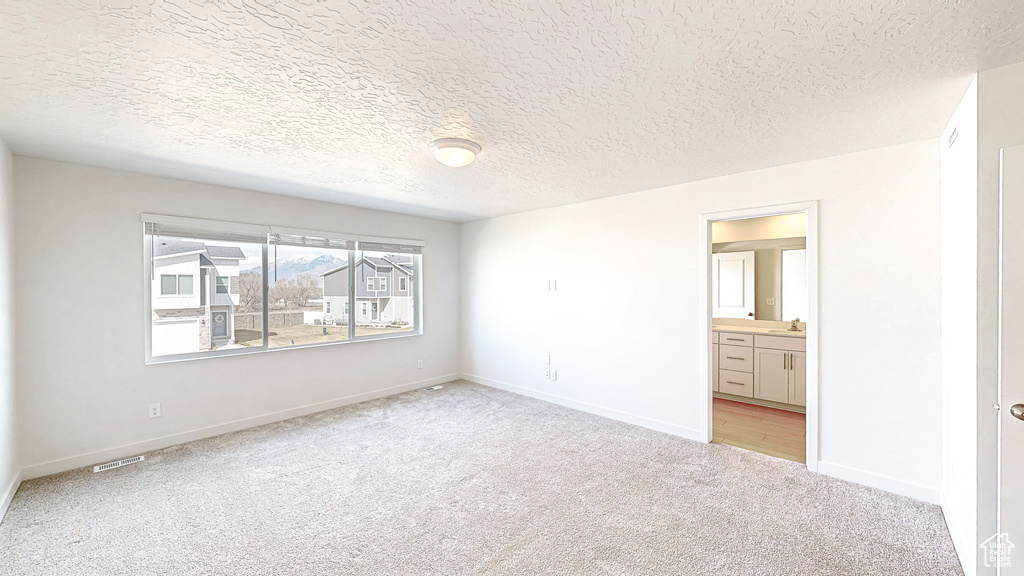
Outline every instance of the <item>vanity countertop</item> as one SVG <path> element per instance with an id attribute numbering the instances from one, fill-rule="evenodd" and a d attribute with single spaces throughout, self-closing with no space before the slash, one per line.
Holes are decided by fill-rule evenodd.
<path id="1" fill-rule="evenodd" d="M 783 328 L 748 327 L 732 325 L 712 325 L 713 331 L 738 333 L 759 334 L 786 337 L 793 337 L 806 338 L 806 331 L 789 331 Z"/>

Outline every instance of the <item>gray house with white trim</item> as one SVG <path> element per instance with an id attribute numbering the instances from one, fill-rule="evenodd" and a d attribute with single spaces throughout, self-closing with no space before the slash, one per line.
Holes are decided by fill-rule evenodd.
<path id="1" fill-rule="evenodd" d="M 408 325 L 413 323 L 414 308 L 413 295 L 413 261 L 411 256 L 389 255 L 381 257 L 364 256 L 355 263 L 355 312 L 348 310 L 349 284 L 348 263 L 319 275 L 323 278 L 323 315 L 326 323 L 347 324 L 354 315 L 356 325 L 383 326 L 388 325 Z"/>

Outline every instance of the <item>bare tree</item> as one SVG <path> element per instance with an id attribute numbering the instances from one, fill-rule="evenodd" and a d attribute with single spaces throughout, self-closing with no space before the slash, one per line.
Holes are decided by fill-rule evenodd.
<path id="1" fill-rule="evenodd" d="M 252 272 L 246 272 L 239 275 L 239 306 L 240 310 L 248 312 L 260 309 L 262 302 L 262 283 L 260 274 Z"/>
<path id="2" fill-rule="evenodd" d="M 294 284 L 294 297 L 299 306 L 306 307 L 310 299 L 321 296 L 321 292 L 317 278 L 313 273 L 303 273 L 293 278 Z"/>
<path id="3" fill-rule="evenodd" d="M 283 301 L 285 309 L 289 307 L 289 303 L 294 301 L 294 283 L 290 280 L 280 280 L 271 285 L 269 291 L 269 297 L 271 301 L 276 302 Z"/>

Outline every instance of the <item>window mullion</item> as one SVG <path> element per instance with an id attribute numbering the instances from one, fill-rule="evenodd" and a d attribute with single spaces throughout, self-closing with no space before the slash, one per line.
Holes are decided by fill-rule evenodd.
<path id="1" fill-rule="evenodd" d="M 348 326 L 349 330 L 349 341 L 355 340 L 355 319 L 356 309 L 355 305 L 356 281 L 355 270 L 357 266 L 356 255 L 356 251 L 351 249 L 347 251 L 349 264 L 348 270 L 349 274 L 348 283 L 349 288 L 348 293 L 349 322 Z"/>
<path id="2" fill-rule="evenodd" d="M 262 246 L 262 324 L 263 348 L 269 348 L 269 282 L 268 245 L 265 241 Z"/>

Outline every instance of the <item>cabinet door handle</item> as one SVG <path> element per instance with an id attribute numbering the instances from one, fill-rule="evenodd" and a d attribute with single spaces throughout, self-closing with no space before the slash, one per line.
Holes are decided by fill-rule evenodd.
<path id="1" fill-rule="evenodd" d="M 788 354 L 786 353 L 784 353 L 784 370 L 788 369 L 787 368 L 787 358 Z"/>
<path id="2" fill-rule="evenodd" d="M 740 386 L 744 386 L 746 384 L 730 381 L 726 381 L 727 384 L 731 384 Z"/>
<path id="3" fill-rule="evenodd" d="M 728 356 L 725 358 L 729 359 L 738 360 L 745 360 L 745 358 L 739 357 L 734 357 Z"/>
<path id="4" fill-rule="evenodd" d="M 746 340 L 744 339 L 732 338 L 728 338 L 727 336 L 726 340 L 733 341 L 738 341 L 742 342 Z"/>

